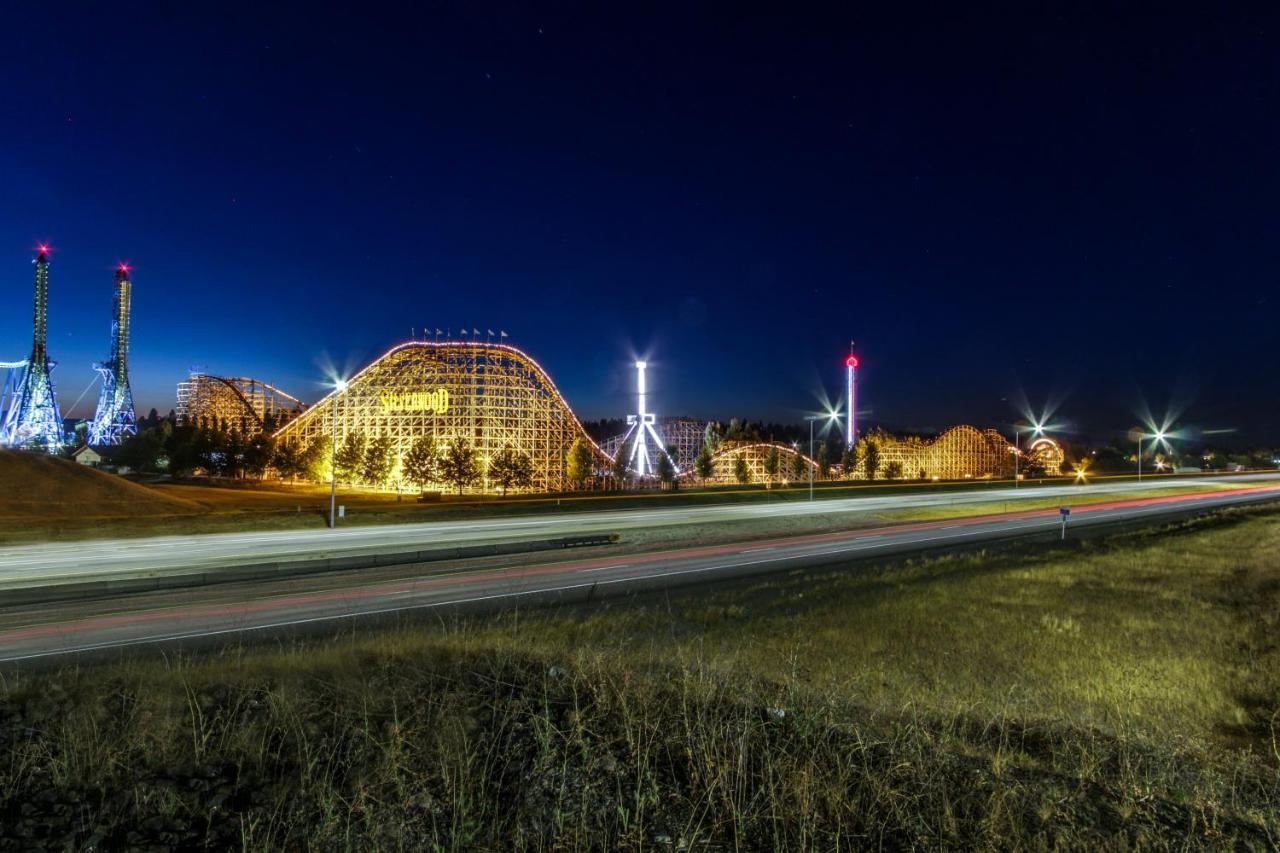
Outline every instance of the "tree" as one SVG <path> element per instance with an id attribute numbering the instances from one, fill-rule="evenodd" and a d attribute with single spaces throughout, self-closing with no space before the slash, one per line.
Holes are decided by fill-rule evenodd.
<path id="1" fill-rule="evenodd" d="M 591 451 L 584 439 L 580 436 L 573 441 L 569 449 L 567 461 L 567 474 L 568 478 L 575 488 L 583 488 L 587 480 L 593 473 L 593 460 Z"/>
<path id="2" fill-rule="evenodd" d="M 723 439 L 721 428 L 719 423 L 715 421 L 709 421 L 704 429 L 703 444 L 703 448 L 713 455 L 719 450 Z"/>
<path id="3" fill-rule="evenodd" d="M 659 452 L 657 456 L 656 472 L 662 484 L 674 488 L 677 482 L 677 471 L 671 455 L 668 453 Z"/>
<path id="4" fill-rule="evenodd" d="M 465 438 L 455 438 L 446 449 L 440 461 L 440 474 L 442 481 L 455 487 L 460 496 L 464 487 L 474 484 L 482 476 L 477 452 Z"/>
<path id="5" fill-rule="evenodd" d="M 816 462 L 821 479 L 826 480 L 829 476 L 831 467 L 829 446 L 826 440 L 818 445 Z"/>
<path id="6" fill-rule="evenodd" d="M 624 487 L 631 478 L 634 472 L 631 466 L 632 443 L 628 441 L 622 444 L 611 464 L 611 475 L 619 487 Z"/>
<path id="7" fill-rule="evenodd" d="M 127 437 L 122 443 L 113 460 L 116 465 L 140 472 L 154 471 L 163 447 L 161 439 L 156 429 L 147 429 L 135 435 Z"/>
<path id="8" fill-rule="evenodd" d="M 356 430 L 348 433 L 337 451 L 335 463 L 337 480 L 346 483 L 353 482 L 361 476 L 368 441 L 363 431 Z"/>
<path id="9" fill-rule="evenodd" d="M 695 460 L 694 466 L 697 474 L 701 481 L 705 482 L 713 476 L 714 472 L 714 463 L 711 449 L 705 442 Z"/>
<path id="10" fill-rule="evenodd" d="M 791 459 L 791 471 L 793 479 L 798 482 L 807 478 L 808 474 L 808 464 L 804 456 L 796 449 Z"/>
<path id="11" fill-rule="evenodd" d="M 734 474 L 735 478 L 739 484 L 745 485 L 751 482 L 751 472 L 744 455 L 738 455 L 734 464 Z"/>
<path id="12" fill-rule="evenodd" d="M 841 457 L 842 476 L 847 479 L 851 479 L 855 476 L 858 466 L 858 452 L 856 447 L 848 447 L 843 450 Z"/>
<path id="13" fill-rule="evenodd" d="M 366 482 L 379 487 L 385 484 L 390 478 L 392 472 L 394 461 L 392 457 L 392 444 L 390 436 L 383 434 L 375 437 L 367 446 L 361 468 L 361 477 Z"/>
<path id="14" fill-rule="evenodd" d="M 270 434 L 260 433 L 246 443 L 243 453 L 244 469 L 252 476 L 261 479 L 273 462 L 275 455 L 275 440 Z"/>
<path id="15" fill-rule="evenodd" d="M 314 439 L 301 451 L 299 459 L 299 473 L 306 478 L 314 482 L 321 483 L 328 481 L 332 476 L 331 457 L 331 438 L 326 435 L 320 435 Z"/>
<path id="16" fill-rule="evenodd" d="M 875 478 L 879 467 L 879 452 L 877 444 L 873 441 L 868 439 L 864 441 L 863 449 L 861 453 L 862 461 L 867 480 L 872 482 Z"/>
<path id="17" fill-rule="evenodd" d="M 901 462 L 895 460 L 888 463 L 885 467 L 885 478 L 889 480 L 895 480 L 902 479 L 903 475 L 903 466 Z"/>
<path id="18" fill-rule="evenodd" d="M 766 454 L 764 461 L 764 471 L 768 478 L 772 481 L 777 477 L 781 466 L 779 452 L 777 446 L 771 446 Z"/>
<path id="19" fill-rule="evenodd" d="M 424 491 L 426 486 L 440 480 L 440 472 L 441 454 L 434 435 L 424 435 L 417 438 L 402 460 L 402 472 L 406 480 Z"/>
<path id="20" fill-rule="evenodd" d="M 237 478 L 243 473 L 245 465 L 244 460 L 246 444 L 238 431 L 228 433 L 221 433 L 225 438 L 221 445 L 221 452 L 216 458 L 216 469 L 220 475 L 231 478 Z"/>
<path id="21" fill-rule="evenodd" d="M 533 466 L 531 458 L 525 453 L 517 451 L 509 445 L 505 445 L 490 461 L 488 467 L 488 477 L 490 481 L 499 484 L 504 498 L 509 487 L 525 488 L 531 486 L 533 481 Z"/>
<path id="22" fill-rule="evenodd" d="M 292 481 L 306 472 L 303 465 L 303 453 L 296 441 L 285 441 L 276 447 L 272 464 L 278 477 Z"/>

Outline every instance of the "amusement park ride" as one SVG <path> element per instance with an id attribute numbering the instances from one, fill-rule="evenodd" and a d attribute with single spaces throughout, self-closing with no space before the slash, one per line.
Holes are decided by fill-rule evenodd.
<path id="1" fill-rule="evenodd" d="M 35 259 L 33 337 L 31 355 L 24 361 L 0 362 L 5 378 L 0 398 L 0 446 L 18 447 L 57 452 L 65 445 L 63 423 L 51 374 L 55 364 L 48 355 L 47 314 L 48 298 L 49 246 L 39 245 Z M 136 433 L 135 415 L 127 368 L 131 302 L 131 285 L 128 266 L 121 264 L 115 273 L 112 347 L 110 359 L 94 366 L 103 377 L 103 386 L 94 418 L 89 428 L 88 443 L 96 446 L 120 444 L 126 437 Z"/>
<path id="2" fill-rule="evenodd" d="M 51 375 L 54 365 L 47 353 L 47 315 L 49 248 L 42 244 L 35 259 L 33 344 L 31 354 L 26 361 L 5 363 L 10 374 L 5 383 L 6 410 L 0 428 L 0 444 L 7 446 L 32 447 L 54 452 L 63 445 L 62 420 Z"/>

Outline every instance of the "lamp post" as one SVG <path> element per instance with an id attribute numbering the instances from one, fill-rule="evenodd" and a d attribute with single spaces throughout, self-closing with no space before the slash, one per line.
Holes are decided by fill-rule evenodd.
<path id="1" fill-rule="evenodd" d="M 1146 435 L 1140 430 L 1136 430 L 1137 450 L 1138 482 L 1142 482 L 1142 443 L 1144 438 L 1152 438 L 1157 446 L 1161 443 L 1163 443 L 1166 436 L 1163 430 L 1157 430 L 1153 435 Z"/>
<path id="2" fill-rule="evenodd" d="M 336 527 L 336 455 L 337 433 L 337 407 L 338 395 L 346 390 L 347 384 L 345 380 L 337 380 L 335 384 L 332 407 L 331 472 L 331 501 L 329 523 L 331 529 Z"/>
<path id="3" fill-rule="evenodd" d="M 1023 430 L 1021 426 L 1015 425 L 1015 445 L 1014 452 L 1015 464 L 1014 479 L 1015 489 L 1019 486 L 1020 439 L 1020 435 Z M 1043 424 L 1039 424 L 1033 423 L 1029 429 L 1035 435 L 1043 435 L 1044 431 Z"/>
<path id="4" fill-rule="evenodd" d="M 811 502 L 814 498 L 814 480 L 813 461 L 814 423 L 819 417 L 811 414 L 805 418 L 809 423 L 809 499 Z"/>

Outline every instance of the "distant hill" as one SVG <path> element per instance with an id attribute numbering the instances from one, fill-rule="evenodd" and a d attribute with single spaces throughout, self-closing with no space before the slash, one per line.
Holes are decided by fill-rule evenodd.
<path id="1" fill-rule="evenodd" d="M 0 512 L 9 518 L 29 518 L 33 520 L 66 520 L 108 516 L 150 516 L 198 513 L 203 508 L 195 502 L 163 494 L 147 487 L 75 462 L 41 453 L 0 449 Z"/>

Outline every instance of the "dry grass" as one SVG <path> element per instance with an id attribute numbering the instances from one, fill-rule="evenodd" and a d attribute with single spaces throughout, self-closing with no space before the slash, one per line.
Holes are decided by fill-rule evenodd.
<path id="1" fill-rule="evenodd" d="M 1280 623 L 1280 513 L 1251 512 L 1068 550 L 949 558 L 761 583 L 735 590 L 689 593 L 658 603 L 569 614 L 530 613 L 198 654 L 16 677 L 0 698 L 0 847 L 245 847 L 251 849 L 672 849 L 819 850 L 858 848 L 1105 849 L 1208 847 L 1273 849 L 1280 838 L 1280 648 L 1275 639 Z"/>

